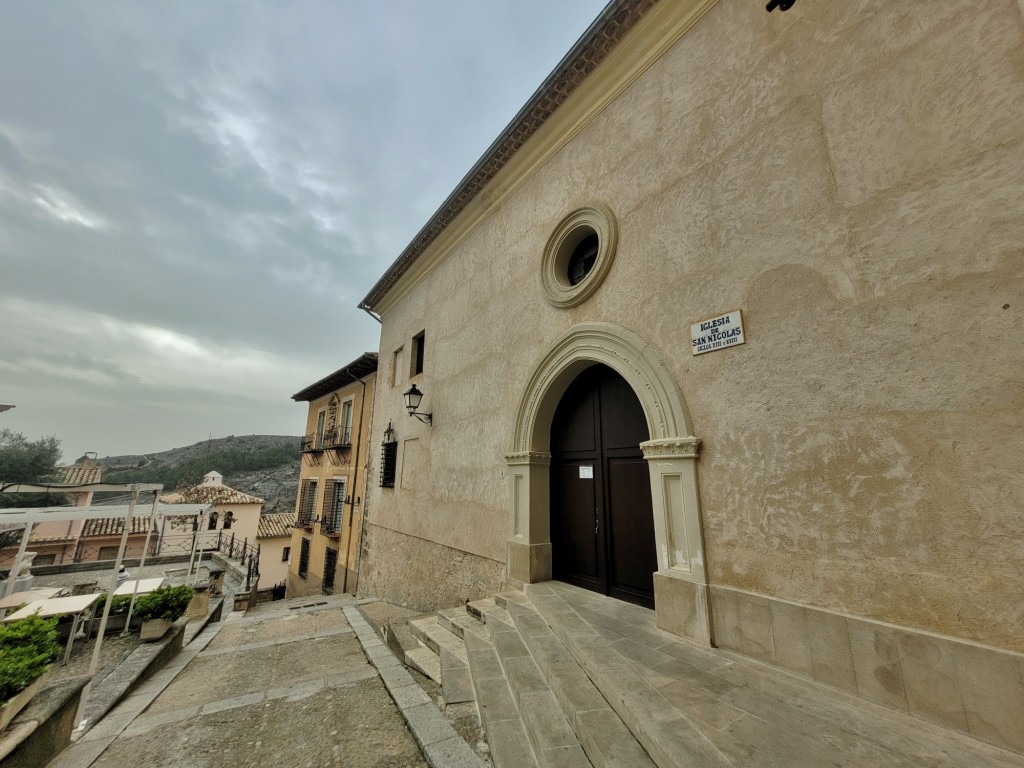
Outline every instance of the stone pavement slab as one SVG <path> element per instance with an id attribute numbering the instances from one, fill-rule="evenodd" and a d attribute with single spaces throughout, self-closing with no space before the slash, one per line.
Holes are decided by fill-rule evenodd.
<path id="1" fill-rule="evenodd" d="M 428 763 L 375 666 L 370 663 L 341 608 L 355 604 L 347 597 L 302 602 L 294 612 L 285 600 L 262 613 L 258 607 L 245 616 L 233 613 L 225 623 L 208 628 L 174 663 L 125 700 L 79 744 L 63 753 L 53 765 L 63 768 L 135 768 L 249 766 L 333 766 L 415 768 L 428 765 L 480 765 L 458 759 L 458 750 L 446 745 L 452 763 Z M 398 695 L 407 706 L 432 706 L 417 685 Z M 444 735 L 432 732 L 431 746 L 445 742 Z M 214 643 L 215 633 L 231 629 Z M 384 657 L 379 664 L 390 667 Z"/>

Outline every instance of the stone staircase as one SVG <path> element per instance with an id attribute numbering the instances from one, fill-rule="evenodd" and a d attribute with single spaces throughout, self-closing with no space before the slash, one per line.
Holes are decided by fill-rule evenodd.
<path id="1" fill-rule="evenodd" d="M 475 700 L 495 768 L 613 768 L 698 768 L 726 766 L 887 766 L 913 768 L 928 766 L 1024 766 L 1021 757 L 894 711 L 876 706 L 726 652 L 700 647 L 655 628 L 653 612 L 563 584 L 547 582 L 409 622 L 409 629 L 422 646 L 406 651 L 406 662 L 441 683 L 446 706 Z"/>

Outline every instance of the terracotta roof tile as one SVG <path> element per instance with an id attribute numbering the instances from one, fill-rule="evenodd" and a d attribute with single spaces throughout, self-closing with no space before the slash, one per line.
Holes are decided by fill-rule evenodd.
<path id="1" fill-rule="evenodd" d="M 100 518 L 87 520 L 82 532 L 82 537 L 122 535 L 124 527 L 124 518 L 117 517 L 113 518 Z M 145 534 L 148 528 L 149 516 L 133 516 L 130 534 Z"/>
<path id="2" fill-rule="evenodd" d="M 102 476 L 102 467 L 98 466 L 85 467 L 78 465 L 66 467 L 60 469 L 58 482 L 69 484 L 80 484 L 97 483 L 101 482 Z"/>
<path id="3" fill-rule="evenodd" d="M 277 513 L 273 514 L 261 515 L 259 523 L 257 538 L 268 538 L 289 537 L 296 516 L 292 513 Z"/>
<path id="4" fill-rule="evenodd" d="M 160 496 L 160 501 L 167 503 L 226 504 L 263 504 L 264 500 L 221 484 L 203 484 L 187 488 L 181 491 Z"/>

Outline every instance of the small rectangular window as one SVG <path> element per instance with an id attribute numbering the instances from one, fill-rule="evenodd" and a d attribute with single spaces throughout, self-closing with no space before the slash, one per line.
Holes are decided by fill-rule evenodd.
<path id="1" fill-rule="evenodd" d="M 317 498 L 318 482 L 316 479 L 309 479 L 302 482 L 300 489 L 297 522 L 298 527 L 311 527 L 315 516 L 315 510 Z"/>
<path id="2" fill-rule="evenodd" d="M 53 552 L 49 554 L 37 554 L 33 560 L 33 566 L 54 565 L 56 556 Z"/>
<path id="3" fill-rule="evenodd" d="M 310 540 L 304 537 L 301 542 L 300 555 L 298 569 L 298 575 L 305 580 L 308 574 L 310 547 Z"/>
<path id="4" fill-rule="evenodd" d="M 380 480 L 380 487 L 389 487 L 393 488 L 395 484 L 397 464 L 397 453 L 398 445 L 397 441 L 391 441 L 382 443 L 381 475 Z"/>
<path id="5" fill-rule="evenodd" d="M 391 388 L 401 381 L 401 372 L 403 364 L 403 355 L 404 347 L 400 347 L 394 351 L 391 363 L 391 367 L 389 379 L 389 384 Z"/>
<path id="6" fill-rule="evenodd" d="M 342 404 L 342 411 L 340 425 L 340 445 L 351 445 L 352 418 L 353 402 L 349 400 Z"/>
<path id="7" fill-rule="evenodd" d="M 342 478 L 334 478 L 326 481 L 324 496 L 323 514 L 320 529 L 322 534 L 330 536 L 336 536 L 340 533 L 344 512 L 346 480 Z"/>
<path id="8" fill-rule="evenodd" d="M 314 447 L 317 451 L 323 449 L 324 445 L 324 439 L 326 416 L 326 410 L 322 410 L 318 412 Z"/>
<path id="9" fill-rule="evenodd" d="M 284 546 L 282 552 L 282 562 L 288 562 L 290 558 L 290 546 Z"/>
<path id="10" fill-rule="evenodd" d="M 335 582 L 335 575 L 337 567 L 338 555 L 337 550 L 329 548 L 325 552 L 324 570 L 322 586 L 325 593 L 333 590 Z"/>
<path id="11" fill-rule="evenodd" d="M 421 331 L 412 338 L 411 367 L 411 375 L 414 376 L 423 372 L 424 368 L 425 350 L 425 331 Z"/>
<path id="12" fill-rule="evenodd" d="M 107 546 L 99 548 L 98 560 L 116 560 L 119 546 Z"/>

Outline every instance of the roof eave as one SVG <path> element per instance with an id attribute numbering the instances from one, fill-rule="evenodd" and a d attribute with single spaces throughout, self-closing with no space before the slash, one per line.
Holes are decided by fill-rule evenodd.
<path id="1" fill-rule="evenodd" d="M 657 0 L 611 0 L 501 133 L 489 147 L 405 249 L 384 273 L 358 305 L 360 309 L 373 313 L 382 299 L 445 228 L 478 194 L 510 158 L 571 94 L 614 46 L 650 8 L 657 4 Z M 571 86 L 565 85 L 567 78 Z"/>

